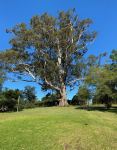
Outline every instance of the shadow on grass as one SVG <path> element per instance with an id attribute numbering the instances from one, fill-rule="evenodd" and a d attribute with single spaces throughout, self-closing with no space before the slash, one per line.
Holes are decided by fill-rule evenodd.
<path id="1" fill-rule="evenodd" d="M 104 106 L 79 106 L 74 109 L 81 109 L 89 111 L 98 111 L 107 112 L 116 113 L 117 115 L 117 106 L 113 106 L 109 109 L 108 109 Z"/>

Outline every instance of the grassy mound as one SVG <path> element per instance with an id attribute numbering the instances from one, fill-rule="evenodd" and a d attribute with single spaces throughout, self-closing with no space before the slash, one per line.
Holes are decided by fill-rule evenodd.
<path id="1" fill-rule="evenodd" d="M 0 113 L 0 150 L 117 150 L 117 114 L 111 112 L 89 111 L 76 109 L 73 107 L 60 108 L 58 107 L 51 108 L 39 108 L 27 110 L 17 113 Z"/>

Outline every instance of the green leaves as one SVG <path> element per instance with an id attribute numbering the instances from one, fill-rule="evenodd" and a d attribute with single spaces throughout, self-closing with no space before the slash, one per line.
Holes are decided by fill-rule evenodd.
<path id="1" fill-rule="evenodd" d="M 10 41 L 11 49 L 5 51 L 0 54 L 0 59 L 7 65 L 6 69 L 14 73 L 27 75 L 33 79 L 31 80 L 40 84 L 45 89 L 61 89 L 63 84 L 67 87 L 72 78 L 73 80 L 83 76 L 84 66 L 81 65 L 81 61 L 83 56 L 87 51 L 87 44 L 93 41 L 96 37 L 96 33 L 88 29 L 92 22 L 90 19 L 86 19 L 80 20 L 76 13 L 74 9 L 73 10 L 69 10 L 65 12 L 63 11 L 59 12 L 57 17 L 52 16 L 46 13 L 39 16 L 37 15 L 32 17 L 29 24 L 27 25 L 24 23 L 18 24 L 9 31 L 13 36 Z M 20 80 L 19 76 L 18 77 Z"/>
<path id="2" fill-rule="evenodd" d="M 111 56 L 110 54 L 111 61 L 112 59 L 111 64 L 104 64 L 100 66 L 94 65 L 94 66 L 90 68 L 89 74 L 87 75 L 86 82 L 87 83 L 92 86 L 96 87 L 95 94 L 95 98 L 96 96 L 99 100 L 103 100 L 105 104 L 106 103 L 111 100 L 112 102 L 112 100 L 116 100 L 117 98 L 117 88 L 116 90 L 117 84 L 117 76 L 116 55 L 116 51 L 112 51 Z"/>

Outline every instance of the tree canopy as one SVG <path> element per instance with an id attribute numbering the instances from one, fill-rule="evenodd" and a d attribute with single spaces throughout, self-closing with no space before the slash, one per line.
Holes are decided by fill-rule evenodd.
<path id="1" fill-rule="evenodd" d="M 88 75 L 86 79 L 86 83 L 87 83 L 93 87 L 95 87 L 94 99 L 95 98 L 101 100 L 102 102 L 108 105 L 109 104 L 113 102 L 111 101 L 117 100 L 117 50 L 113 50 L 110 56 L 110 60 L 109 63 L 104 64 L 100 66 L 95 66 L 91 68 Z"/>
<path id="2" fill-rule="evenodd" d="M 2 60 L 2 63 L 5 63 L 6 70 L 15 74 L 18 79 L 29 82 L 36 82 L 41 85 L 42 89 L 51 89 L 57 91 L 60 96 L 59 100 L 61 106 L 67 105 L 66 96 L 66 86 L 72 86 L 84 78 L 84 74 L 82 71 L 82 59 L 84 55 L 88 49 L 87 44 L 93 41 L 96 36 L 96 32 L 92 32 L 89 28 L 90 24 L 92 24 L 92 20 L 86 19 L 81 20 L 77 15 L 74 10 L 68 10 L 67 12 L 61 11 L 57 17 L 50 16 L 49 14 L 45 13 L 39 16 L 35 16 L 31 19 L 29 24 L 22 23 L 17 25 L 10 30 L 6 31 L 12 33 L 12 38 L 9 43 L 11 44 L 11 48 L 5 51 L 0 53 L 0 60 Z"/>

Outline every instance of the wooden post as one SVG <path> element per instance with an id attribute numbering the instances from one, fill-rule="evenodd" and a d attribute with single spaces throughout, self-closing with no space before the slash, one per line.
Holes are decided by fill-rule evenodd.
<path id="1" fill-rule="evenodd" d="M 18 96 L 17 108 L 17 113 L 19 110 L 19 104 L 20 96 Z"/>

